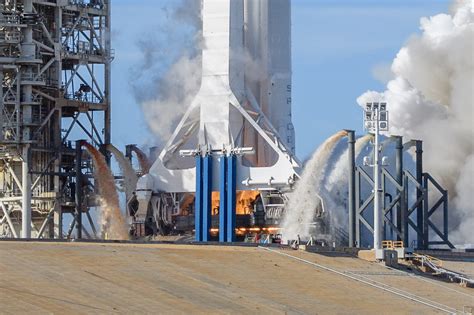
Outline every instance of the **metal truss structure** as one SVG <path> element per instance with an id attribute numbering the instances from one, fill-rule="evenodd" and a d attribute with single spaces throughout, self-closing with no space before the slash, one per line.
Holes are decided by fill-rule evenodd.
<path id="1" fill-rule="evenodd" d="M 396 145 L 395 170 L 394 176 L 386 168 L 382 169 L 381 181 L 382 185 L 381 195 L 382 193 L 383 233 L 384 239 L 402 240 L 406 246 L 421 249 L 426 249 L 434 245 L 443 245 L 453 249 L 454 247 L 448 238 L 448 193 L 429 173 L 423 172 L 422 163 L 422 141 L 414 140 L 403 144 L 401 137 L 392 137 L 386 141 L 395 141 Z M 362 166 L 355 166 L 355 158 L 352 154 L 349 162 L 355 167 L 351 167 L 350 189 L 349 223 L 350 246 L 362 246 L 364 242 L 363 230 L 373 233 L 371 206 L 374 200 L 374 180 Z M 403 166 L 403 154 L 413 146 L 415 150 L 416 174 L 414 175 Z M 414 233 L 409 233 L 410 227 Z"/>
<path id="2" fill-rule="evenodd" d="M 110 46 L 110 0 L 0 0 L 0 80 L 2 84 L 0 91 L 0 237 L 45 238 L 63 238 L 63 214 L 69 213 L 73 214 L 70 230 L 66 235 L 71 236 L 74 223 L 79 220 L 78 215 L 86 214 L 93 226 L 88 209 L 95 204 L 93 180 L 84 180 L 85 184 L 76 185 L 76 151 L 73 146 L 74 140 L 83 139 L 98 147 L 110 143 L 110 66 L 113 56 Z M 81 190 L 84 201 L 78 202 L 83 206 L 76 212 L 76 191 Z M 90 160 L 86 157 L 78 168 L 91 170 Z"/>

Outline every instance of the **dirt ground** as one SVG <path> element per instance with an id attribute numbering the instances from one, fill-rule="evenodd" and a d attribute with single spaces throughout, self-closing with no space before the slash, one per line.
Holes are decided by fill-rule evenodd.
<path id="1" fill-rule="evenodd" d="M 0 314 L 101 314 L 116 313 L 139 314 L 254 314 L 393 314 L 429 314 L 455 310 L 461 312 L 465 306 L 474 306 L 474 289 L 463 288 L 455 284 L 406 275 L 386 268 L 380 264 L 367 262 L 351 257 L 332 257 L 300 251 L 278 250 L 271 251 L 253 247 L 139 244 L 62 243 L 16 242 L 0 242 Z M 443 310 L 437 309 L 425 301 L 439 302 Z M 474 263 L 467 263 L 461 267 L 472 272 Z M 333 272 L 317 266 L 329 267 Z M 398 295 L 388 291 L 395 290 Z"/>

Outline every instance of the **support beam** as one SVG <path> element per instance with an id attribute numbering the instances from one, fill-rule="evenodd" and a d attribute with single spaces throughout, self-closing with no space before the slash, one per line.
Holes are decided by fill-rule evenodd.
<path id="1" fill-rule="evenodd" d="M 75 209 L 76 215 L 75 213 L 76 219 L 76 238 L 81 240 L 82 236 L 82 207 L 83 203 L 82 188 L 82 145 L 85 140 L 77 140 L 76 143 L 75 171 L 76 175 L 75 203 L 76 205 Z"/>
<path id="2" fill-rule="evenodd" d="M 0 205 L 3 211 L 4 215 L 5 216 L 1 219 L 6 219 L 7 223 L 9 226 L 12 234 L 14 238 L 16 238 L 18 237 L 10 216 L 9 213 L 9 211 L 5 205 L 2 201 L 0 201 Z"/>
<path id="3" fill-rule="evenodd" d="M 44 238 L 43 236 L 44 232 L 50 221 L 53 213 L 54 213 L 54 206 L 50 211 L 47 216 L 44 220 L 38 232 L 37 239 Z"/>
<path id="4" fill-rule="evenodd" d="M 4 139 L 4 134 L 3 130 L 4 122 L 4 99 L 3 86 L 4 74 L 3 69 L 3 65 L 0 65 L 0 87 L 1 85 L 0 92 L 0 141 L 3 141 Z"/>
<path id="5" fill-rule="evenodd" d="M 107 105 L 106 109 L 104 113 L 104 144 L 107 145 L 111 143 L 111 79 L 111 64 L 112 60 L 111 51 L 111 3 L 109 0 L 106 5 L 107 14 L 105 18 L 106 27 L 105 42 L 105 53 L 107 57 L 104 67 L 105 67 L 105 77 L 104 79 L 105 83 L 104 91 L 105 101 Z M 110 164 L 110 154 L 111 153 L 107 152 L 106 159 L 109 166 Z"/>
<path id="6" fill-rule="evenodd" d="M 202 162 L 202 158 L 200 154 L 195 157 L 196 167 L 196 181 L 195 204 L 195 239 L 198 243 L 202 241 L 202 220 L 203 200 L 202 195 L 203 185 Z"/>
<path id="7" fill-rule="evenodd" d="M 202 241 L 207 243 L 210 239 L 210 233 L 212 218 L 212 161 L 213 157 L 209 154 L 203 157 L 203 169 L 202 167 L 203 175 L 203 184 L 202 195 L 203 199 L 202 224 Z"/>
<path id="8" fill-rule="evenodd" d="M 219 159 L 219 189 L 220 195 L 219 193 L 220 198 L 219 203 L 220 201 L 219 208 L 219 242 L 226 242 L 227 238 L 227 217 L 228 215 L 227 204 L 227 158 L 224 154 Z"/>
<path id="9" fill-rule="evenodd" d="M 361 238 L 360 219 L 361 215 L 359 210 L 361 205 L 360 206 L 361 198 L 360 200 L 361 190 L 361 183 L 360 172 L 358 171 L 358 167 L 356 167 L 355 172 L 356 177 L 355 186 L 355 203 L 356 209 L 355 224 L 356 222 L 355 229 L 355 245 L 358 249 L 361 245 Z"/>
<path id="10" fill-rule="evenodd" d="M 21 238 L 31 238 L 31 180 L 29 170 L 31 158 L 30 154 L 31 154 L 30 146 L 27 144 L 23 146 L 22 163 L 22 221 L 22 225 Z"/>
<path id="11" fill-rule="evenodd" d="M 416 139 L 415 143 L 416 163 L 416 179 L 419 184 L 423 186 L 423 156 L 422 141 Z M 422 202 L 417 208 L 417 225 L 418 229 L 417 238 L 417 247 L 421 249 L 426 248 L 426 244 L 424 242 L 423 230 L 424 222 L 423 214 L 424 208 Z M 422 197 L 423 193 L 419 188 L 416 194 L 418 199 Z"/>
<path id="12" fill-rule="evenodd" d="M 398 184 L 403 187 L 403 138 L 400 136 L 394 136 L 395 140 L 396 157 L 395 162 L 395 178 Z M 404 188 L 399 192 L 400 196 L 400 199 L 397 205 L 396 212 L 396 226 L 398 231 L 402 232 L 402 213 L 406 214 L 406 211 L 401 210 L 406 207 L 404 195 Z M 397 236 L 397 240 L 401 240 L 400 236 Z M 406 218 L 403 219 L 406 220 Z M 407 245 L 409 244 L 404 244 Z"/>
<path id="13" fill-rule="evenodd" d="M 51 238 L 60 239 L 64 238 L 63 237 L 63 215 L 61 206 L 58 201 L 55 205 L 55 207 L 53 219 L 54 224 Z"/>
<path id="14" fill-rule="evenodd" d="M 236 214 L 236 163 L 237 155 L 232 154 L 227 157 L 227 220 L 227 242 L 234 242 L 235 240 Z"/>
<path id="15" fill-rule="evenodd" d="M 355 174 L 355 132 L 352 130 L 347 130 L 348 134 L 348 183 L 349 187 L 348 192 L 348 220 L 349 228 L 348 226 L 349 242 L 349 247 L 354 247 L 356 243 L 356 207 Z"/>

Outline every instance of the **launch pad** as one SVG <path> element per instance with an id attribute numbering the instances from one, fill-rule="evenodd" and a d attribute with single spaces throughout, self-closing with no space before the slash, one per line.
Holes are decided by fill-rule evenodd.
<path id="1" fill-rule="evenodd" d="M 380 314 L 380 304 L 392 313 L 429 313 L 438 311 L 437 307 L 453 312 L 460 312 L 472 305 L 472 294 L 470 290 L 451 283 L 434 283 L 429 278 L 413 277 L 390 270 L 382 266 L 347 256 L 333 256 L 286 250 L 274 252 L 256 247 L 174 245 L 142 244 L 116 244 L 77 242 L 68 243 L 0 241 L 0 265 L 3 271 L 0 298 L 3 313 L 16 313 L 30 311 L 38 313 L 64 312 L 71 313 L 107 313 L 111 312 L 142 313 L 153 311 L 168 313 L 220 312 L 224 311 L 273 313 L 278 312 L 330 312 Z M 463 269 L 472 273 L 472 263 L 448 262 L 450 268 Z M 318 262 L 319 267 L 305 262 Z M 359 280 L 347 278 L 344 274 Z M 397 295 L 403 292 L 406 297 Z M 323 269 L 328 266 L 332 271 Z"/>
<path id="2" fill-rule="evenodd" d="M 291 112 L 291 7 L 289 1 L 207 0 L 202 1 L 202 32 L 205 43 L 202 48 L 201 86 L 175 130 L 158 156 L 150 159 L 134 145 L 127 145 L 125 155 L 110 144 L 110 66 L 113 56 L 110 40 L 110 1 L 105 1 L 14 1 L 4 0 L 1 6 L 4 56 L 0 58 L 3 83 L 1 161 L 0 232 L 3 237 L 72 238 L 100 238 L 89 211 L 101 204 L 94 175 L 97 170 L 89 155 L 82 152 L 82 143 L 91 143 L 110 163 L 111 151 L 121 161 L 122 175 L 116 177 L 125 192 L 126 219 L 132 239 L 158 235 L 194 233 L 195 240 L 228 242 L 263 239 L 269 242 L 281 242 L 281 226 L 288 200 L 301 176 L 302 164 L 295 155 L 295 140 Z M 435 246 L 454 247 L 448 237 L 448 193 L 422 166 L 421 141 L 403 143 L 401 137 L 387 141 L 397 141 L 395 174 L 384 169 L 381 178 L 383 189 L 375 188 L 375 180 L 362 165 L 357 165 L 354 150 L 355 134 L 348 131 L 348 181 L 347 224 L 335 228 L 330 225 L 331 209 L 327 209 L 316 190 L 311 198 L 321 200 L 314 210 L 318 215 L 308 219 L 326 243 L 353 247 L 372 246 L 367 240 L 381 222 L 384 240 L 402 240 L 407 246 L 426 249 Z M 416 147 L 416 174 L 403 167 L 403 155 L 412 145 Z M 367 209 L 371 208 L 382 194 L 383 218 L 374 219 Z M 138 156 L 140 171 L 131 167 L 132 151 Z M 63 216 L 69 216 L 69 227 L 64 231 Z M 433 192 L 442 196 L 433 200 Z"/>

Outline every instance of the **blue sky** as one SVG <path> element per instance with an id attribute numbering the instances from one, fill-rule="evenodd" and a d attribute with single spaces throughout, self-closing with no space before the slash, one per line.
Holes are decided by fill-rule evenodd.
<path id="1" fill-rule="evenodd" d="M 361 134 L 362 114 L 355 101 L 357 97 L 368 89 L 383 90 L 385 85 L 373 75 L 374 69 L 385 69 L 391 62 L 400 48 L 411 35 L 419 31 L 419 19 L 423 16 L 428 16 L 447 11 L 450 1 L 444 0 L 291 0 L 292 4 L 293 119 L 296 131 L 296 141 L 297 155 L 304 160 L 321 142 L 336 131 L 342 129 L 354 129 Z M 178 0 L 114 0 L 112 10 L 112 23 L 113 29 L 112 44 L 115 51 L 115 58 L 112 69 L 112 115 L 113 143 L 120 148 L 129 143 L 145 144 L 153 142 L 153 136 L 148 130 L 139 106 L 134 98 L 130 84 L 135 78 L 131 75 L 134 67 L 140 64 L 142 56 L 137 42 L 156 32 L 165 19 L 166 13 L 163 8 L 178 2 Z"/>

